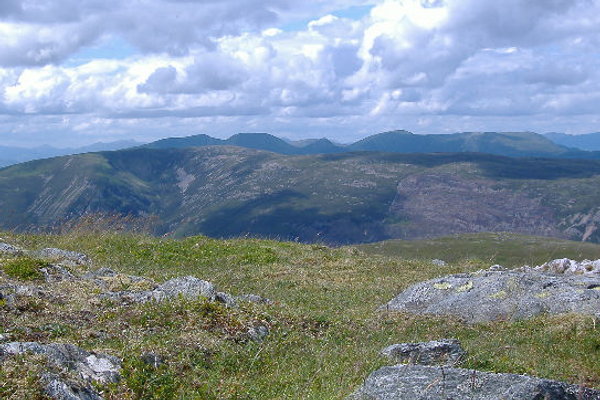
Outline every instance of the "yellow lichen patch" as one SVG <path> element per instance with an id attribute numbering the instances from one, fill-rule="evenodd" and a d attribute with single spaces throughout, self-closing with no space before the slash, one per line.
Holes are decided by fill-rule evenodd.
<path id="1" fill-rule="evenodd" d="M 465 284 L 457 288 L 456 289 L 457 292 L 466 292 L 470 290 L 474 287 L 474 285 L 472 281 L 470 281 Z"/>
<path id="2" fill-rule="evenodd" d="M 549 297 L 549 294 L 546 290 L 545 292 L 542 292 L 535 295 L 535 297 L 542 299 Z"/>
<path id="3" fill-rule="evenodd" d="M 452 286 L 450 283 L 446 282 L 439 282 L 441 283 L 436 283 L 433 285 L 435 289 L 442 290 L 448 290 L 452 288 Z"/>
<path id="4" fill-rule="evenodd" d="M 501 290 L 489 296 L 489 298 L 496 299 L 503 299 L 507 298 L 507 292 L 503 290 Z"/>

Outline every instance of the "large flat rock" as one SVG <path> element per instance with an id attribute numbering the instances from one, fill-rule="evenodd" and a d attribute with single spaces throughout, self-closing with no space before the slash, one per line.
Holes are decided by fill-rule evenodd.
<path id="1" fill-rule="evenodd" d="M 600 391 L 560 382 L 522 375 L 488 373 L 467 369 L 418 365 L 399 364 L 399 365 L 384 367 L 372 373 L 365 382 L 348 400 L 500 400 L 600 400 Z"/>
<path id="2" fill-rule="evenodd" d="M 415 313 L 454 316 L 470 323 L 498 320 L 518 320 L 530 318 L 543 313 L 560 314 L 572 312 L 600 316 L 600 276 L 596 275 L 555 274 L 527 269 L 509 271 L 495 271 L 489 270 L 472 273 L 451 275 L 415 284 L 404 291 L 380 308 L 385 310 Z"/>

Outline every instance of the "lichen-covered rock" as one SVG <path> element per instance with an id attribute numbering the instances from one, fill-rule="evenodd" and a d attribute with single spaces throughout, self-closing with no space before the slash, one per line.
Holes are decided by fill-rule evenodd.
<path id="1" fill-rule="evenodd" d="M 507 400 L 600 400 L 600 391 L 560 382 L 521 375 L 488 373 L 467 369 L 404 364 L 384 367 L 372 373 L 365 382 L 348 400 L 496 400 L 500 399 Z"/>
<path id="2" fill-rule="evenodd" d="M 23 254 L 23 250 L 21 248 L 8 244 L 9 243 L 0 242 L 0 254 L 14 256 Z"/>
<path id="3" fill-rule="evenodd" d="M 199 297 L 203 297 L 214 300 L 216 293 L 214 286 L 210 282 L 191 276 L 185 276 L 172 279 L 167 281 L 154 290 L 160 293 L 165 297 L 170 298 L 180 296 L 191 298 Z"/>
<path id="4" fill-rule="evenodd" d="M 48 283 L 52 283 L 64 281 L 72 281 L 78 279 L 74 275 L 70 273 L 67 269 L 62 266 L 58 265 L 49 265 L 40 269 L 44 276 L 44 280 Z"/>
<path id="5" fill-rule="evenodd" d="M 519 320 L 533 317 L 542 313 L 557 314 L 574 312 L 591 315 L 596 315 L 600 309 L 600 277 L 584 275 L 559 275 L 530 270 L 510 271 L 492 271 L 488 270 L 474 273 L 456 274 L 419 283 L 408 288 L 382 307 L 381 310 L 400 311 L 413 313 L 455 316 L 470 323 L 497 320 Z"/>
<path id="6" fill-rule="evenodd" d="M 458 340 L 454 339 L 443 339 L 434 341 L 414 343 L 402 343 L 389 346 L 382 350 L 381 354 L 395 363 L 431 365 L 439 365 L 456 366 L 465 358 L 466 354 Z"/>
<path id="7" fill-rule="evenodd" d="M 77 382 L 67 382 L 55 374 L 46 373 L 42 375 L 41 380 L 44 388 L 44 392 L 50 397 L 56 400 L 103 400 L 103 398 L 88 384 Z"/>
<path id="8" fill-rule="evenodd" d="M 87 255 L 81 253 L 55 248 L 43 248 L 45 249 L 32 253 L 38 257 L 44 258 L 59 262 L 66 265 L 71 266 L 79 266 L 88 265 L 92 262 Z"/>
<path id="9" fill-rule="evenodd" d="M 258 295 L 252 294 L 247 294 L 245 295 L 237 296 L 236 299 L 241 301 L 245 301 L 260 304 L 272 304 L 271 300 Z"/>
<path id="10" fill-rule="evenodd" d="M 584 260 L 580 262 L 566 258 L 561 259 L 556 259 L 535 267 L 535 270 L 551 272 L 557 274 L 572 274 L 595 275 L 600 275 L 600 260 Z"/>
<path id="11" fill-rule="evenodd" d="M 81 378 L 87 381 L 94 381 L 102 383 L 111 383 L 118 382 L 120 378 L 121 362 L 118 358 L 109 355 L 92 353 L 70 344 L 42 344 L 35 342 L 13 342 L 0 345 L 0 362 L 5 358 L 11 355 L 19 355 L 29 353 L 45 355 L 51 363 L 62 368 L 76 371 Z"/>
<path id="12" fill-rule="evenodd" d="M 194 298 L 203 297 L 213 301 L 217 293 L 213 285 L 209 282 L 190 276 L 186 276 L 172 279 L 166 282 L 152 290 L 140 291 L 126 291 L 104 294 L 103 297 L 115 300 L 125 301 L 131 303 L 143 303 L 151 301 L 163 301 L 181 296 L 187 298 Z"/>

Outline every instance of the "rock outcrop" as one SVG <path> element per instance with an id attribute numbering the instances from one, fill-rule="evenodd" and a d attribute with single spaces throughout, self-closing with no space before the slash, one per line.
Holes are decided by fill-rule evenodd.
<path id="1" fill-rule="evenodd" d="M 217 293 L 214 287 L 210 282 L 191 276 L 186 276 L 172 279 L 167 281 L 161 285 L 152 290 L 140 291 L 125 291 L 104 293 L 103 297 L 115 300 L 118 300 L 130 303 L 143 303 L 151 301 L 162 301 L 179 297 L 192 298 L 203 297 L 213 301 Z"/>
<path id="2" fill-rule="evenodd" d="M 21 248 L 2 242 L 0 242 L 0 254 L 5 255 L 19 255 L 23 254 L 23 250 Z"/>
<path id="3" fill-rule="evenodd" d="M 522 375 L 499 373 L 489 373 L 466 369 L 418 365 L 399 364 L 382 368 L 372 373 L 358 390 L 347 399 L 350 400 L 495 400 L 499 399 L 510 400 L 600 400 L 600 391 L 560 382 Z"/>
<path id="4" fill-rule="evenodd" d="M 61 370 L 71 371 L 77 374 L 78 380 L 66 379 L 58 374 L 50 371 L 45 372 L 39 377 L 46 394 L 50 397 L 57 400 L 102 400 L 102 398 L 91 385 L 93 381 L 101 384 L 114 383 L 120 381 L 121 360 L 113 356 L 89 352 L 71 344 L 42 344 L 35 342 L 13 342 L 0 345 L 0 365 L 7 357 L 29 353 L 43 355 L 47 358 L 51 367 Z"/>
<path id="5" fill-rule="evenodd" d="M 511 271 L 491 270 L 452 275 L 419 283 L 408 288 L 382 307 L 383 310 L 453 316 L 470 323 L 498 320 L 518 320 L 530 318 L 543 313 L 558 314 L 575 312 L 585 314 L 598 315 L 600 308 L 600 276 L 562 274 L 558 275 L 529 269 Z"/>
<path id="6" fill-rule="evenodd" d="M 89 265 L 91 262 L 90 258 L 86 255 L 81 253 L 61 249 L 57 248 L 45 248 L 39 251 L 29 252 L 34 256 L 58 262 L 65 265 L 70 266 L 76 266 Z"/>
<path id="7" fill-rule="evenodd" d="M 121 368 L 121 361 L 117 358 L 109 355 L 92 353 L 70 344 L 42 344 L 35 342 L 12 342 L 0 345 L 0 360 L 12 355 L 19 355 L 28 353 L 45 355 L 48 359 L 48 361 L 58 367 L 75 371 L 84 381 L 94 381 L 102 383 L 112 383 L 117 382 L 120 378 L 119 372 Z"/>
<path id="8" fill-rule="evenodd" d="M 456 366 L 466 357 L 466 353 L 461 346 L 460 342 L 455 339 L 443 339 L 435 341 L 414 343 L 402 343 L 389 346 L 382 350 L 381 354 L 393 362 L 398 363 L 430 365 L 437 365 Z"/>
<path id="9" fill-rule="evenodd" d="M 600 276 L 600 260 L 584 260 L 580 262 L 566 258 L 561 259 L 556 259 L 535 267 L 535 270 L 541 271 L 545 271 L 557 274 L 569 274 L 592 275 Z"/>

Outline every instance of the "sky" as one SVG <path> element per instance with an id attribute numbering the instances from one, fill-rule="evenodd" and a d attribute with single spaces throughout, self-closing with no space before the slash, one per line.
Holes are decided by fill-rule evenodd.
<path id="1" fill-rule="evenodd" d="M 463 131 L 520 131 L 582 133 L 600 131 L 600 0 L 311 0 L 0 0 L 0 145 L 36 145 L 75 146 L 101 141 L 130 140 L 145 141 L 203 133 L 224 138 L 238 132 L 266 132 L 292 139 L 324 137 L 347 143 L 381 131 L 404 129 L 417 133 L 447 133 Z"/>

